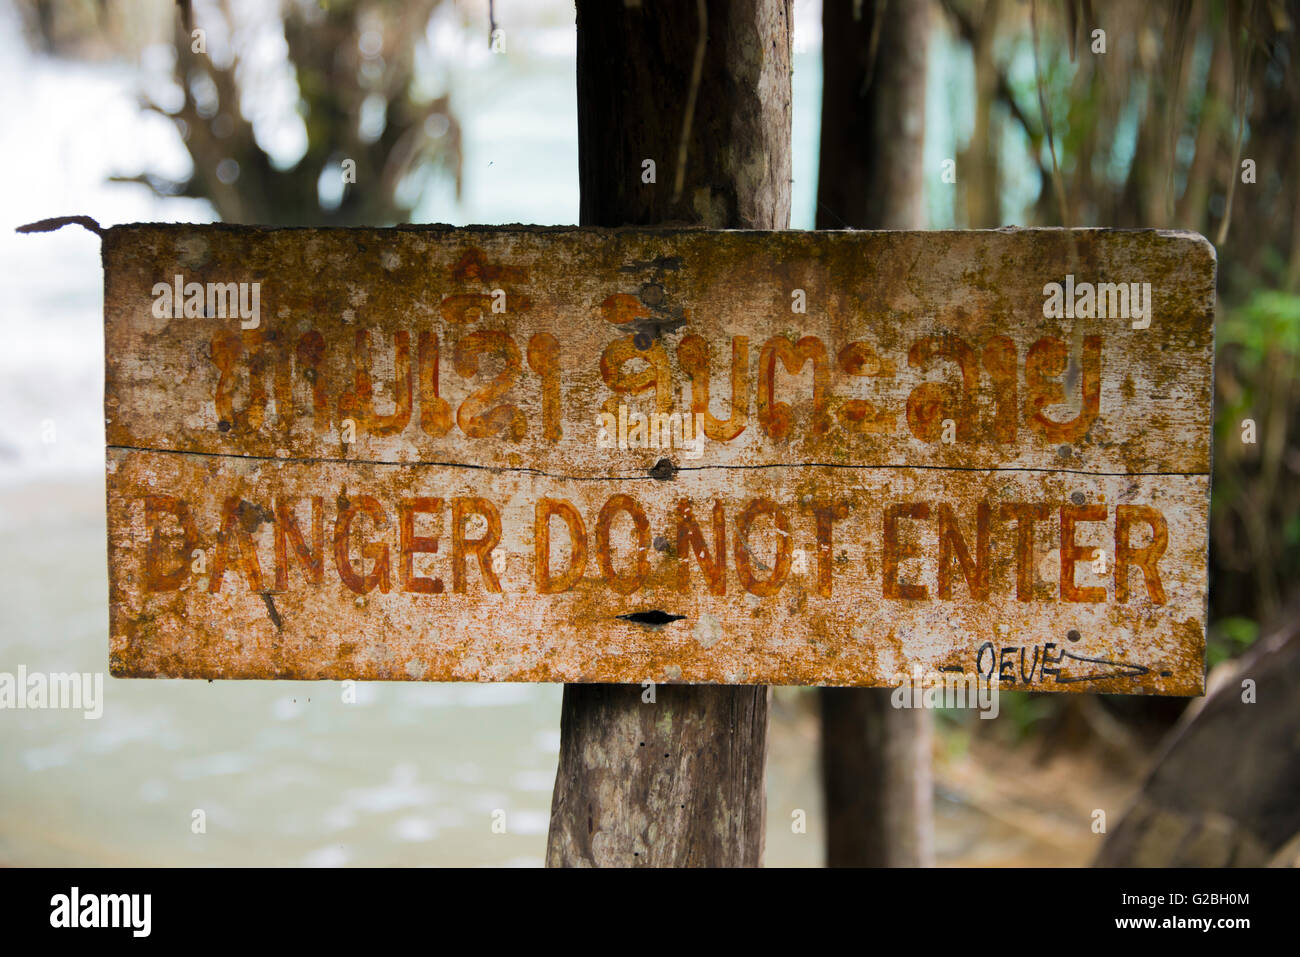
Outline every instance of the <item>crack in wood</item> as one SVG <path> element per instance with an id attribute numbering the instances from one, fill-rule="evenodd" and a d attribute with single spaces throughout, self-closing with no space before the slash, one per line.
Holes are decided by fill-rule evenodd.
<path id="1" fill-rule="evenodd" d="M 649 470 L 630 475 L 577 475 L 525 467 L 495 466 L 463 462 L 415 460 L 399 461 L 329 457 L 276 456 L 182 450 L 123 445 L 107 445 L 108 450 L 299 464 L 332 464 L 399 467 L 460 468 L 504 474 L 526 474 L 569 481 L 612 481 L 663 480 L 662 460 Z M 772 469 L 832 469 L 854 471 L 925 471 L 997 473 L 1041 473 L 1051 475 L 1077 475 L 1085 477 L 1177 477 L 1186 478 L 1209 477 L 1209 472 L 1159 471 L 1092 471 L 1083 469 L 1043 468 L 1020 466 L 975 467 L 971 466 L 918 464 L 852 464 L 820 462 L 722 464 L 702 465 L 672 465 L 673 472 L 718 470 L 737 471 Z"/>

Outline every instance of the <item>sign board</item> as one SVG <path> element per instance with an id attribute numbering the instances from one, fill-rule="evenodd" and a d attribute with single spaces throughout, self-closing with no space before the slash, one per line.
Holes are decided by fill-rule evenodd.
<path id="1" fill-rule="evenodd" d="M 1215 251 L 1198 235 L 1153 231 L 777 232 L 556 228 L 271 229 L 267 227 L 131 225 L 104 232 L 108 513 L 112 674 L 131 677 L 471 680 L 889 685 L 918 670 L 996 679 L 1003 689 L 1197 694 L 1204 689 Z"/>

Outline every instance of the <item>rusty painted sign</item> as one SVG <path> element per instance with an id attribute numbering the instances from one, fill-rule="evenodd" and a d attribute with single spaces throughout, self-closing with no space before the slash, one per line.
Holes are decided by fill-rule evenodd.
<path id="1" fill-rule="evenodd" d="M 1154 231 L 783 232 L 502 228 L 287 229 L 133 224 L 104 232 L 108 513 L 112 674 L 151 677 L 893 685 L 919 672 L 967 676 L 1015 689 L 1195 694 L 1203 691 L 1215 255 L 1199 235 Z"/>

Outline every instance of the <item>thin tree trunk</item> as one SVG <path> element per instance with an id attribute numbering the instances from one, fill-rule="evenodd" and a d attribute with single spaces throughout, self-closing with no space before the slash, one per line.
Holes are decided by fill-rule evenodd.
<path id="1" fill-rule="evenodd" d="M 968 227 L 983 228 L 1000 225 L 999 139 L 1001 131 L 994 121 L 993 107 L 996 100 L 998 69 L 993 50 L 999 19 L 998 0 L 986 0 L 978 17 L 976 32 L 971 44 L 975 81 L 974 123 L 969 145 L 960 158 L 961 175 L 958 181 L 959 195 L 964 196 Z M 923 47 L 920 61 L 924 63 Z"/>
<path id="2" fill-rule="evenodd" d="M 825 0 L 823 7 L 823 91 L 816 224 L 818 229 L 851 228 L 915 229 L 924 227 L 923 187 L 925 172 L 923 158 L 927 49 L 930 24 L 929 2 L 889 3 L 885 0 Z"/>
<path id="3" fill-rule="evenodd" d="M 817 228 L 923 228 L 923 146 L 929 4 L 921 2 L 898 3 L 825 0 L 823 8 L 823 106 L 818 188 Z M 926 711 L 893 709 L 888 689 L 823 688 L 819 691 L 822 720 L 822 767 L 826 812 L 827 863 L 831 866 L 927 866 L 933 863 L 930 717 Z"/>
<path id="4" fill-rule="evenodd" d="M 826 817 L 826 858 L 828 866 L 933 866 L 932 781 L 930 754 L 931 722 L 929 712 L 918 709 L 895 709 L 890 703 L 890 689 L 819 688 L 822 722 L 822 770 Z"/>
<path id="5" fill-rule="evenodd" d="M 785 229 L 789 222 L 791 164 L 790 4 L 784 0 L 647 0 L 637 5 L 598 0 L 577 0 L 578 119 L 582 225 L 687 224 L 719 228 Z M 547 866 L 758 866 L 762 860 L 765 807 L 763 789 L 768 715 L 767 686 L 659 686 L 651 704 L 637 685 L 566 685 L 562 707 L 561 744 L 547 852 Z M 654 183 L 644 182 L 646 159 L 654 162 Z"/>

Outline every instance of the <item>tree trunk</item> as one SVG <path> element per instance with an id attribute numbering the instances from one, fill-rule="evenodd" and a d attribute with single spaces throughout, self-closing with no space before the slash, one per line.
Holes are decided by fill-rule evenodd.
<path id="1" fill-rule="evenodd" d="M 581 224 L 600 226 L 686 224 L 718 228 L 782 229 L 789 224 L 791 165 L 790 5 L 782 0 L 645 0 L 639 5 L 598 0 L 577 0 L 577 70 Z M 643 689 L 635 685 L 566 685 L 562 709 L 561 745 L 547 850 L 547 866 L 756 866 L 761 864 L 765 823 L 764 776 L 768 706 L 767 686 L 659 686 L 653 703 L 643 703 Z M 653 161 L 653 182 L 647 182 L 647 160 Z"/>
<path id="2" fill-rule="evenodd" d="M 816 223 L 818 229 L 857 228 L 924 229 L 923 157 L 927 47 L 930 22 L 928 2 L 890 3 L 885 0 L 858 4 L 855 0 L 825 0 L 823 7 L 823 92 Z"/>
<path id="3" fill-rule="evenodd" d="M 818 187 L 817 228 L 881 228 L 912 229 L 923 228 L 923 142 L 929 7 L 928 3 L 856 3 L 851 0 L 825 0 L 823 8 L 823 106 Z M 893 709 L 888 689 L 823 688 L 819 691 L 822 720 L 822 768 L 826 813 L 827 863 L 831 866 L 927 866 L 933 863 L 930 715 L 926 711 Z"/>
<path id="4" fill-rule="evenodd" d="M 1144 786 L 1122 820 L 1108 833 L 1095 862 L 1096 866 L 1143 867 L 1221 867 L 1300 866 L 1300 754 L 1296 729 L 1300 727 L 1300 696 L 1294 692 L 1300 680 L 1300 599 L 1277 618 L 1282 624 L 1232 665 L 1206 698 L 1189 706 L 1189 713 L 1170 734 Z"/>

